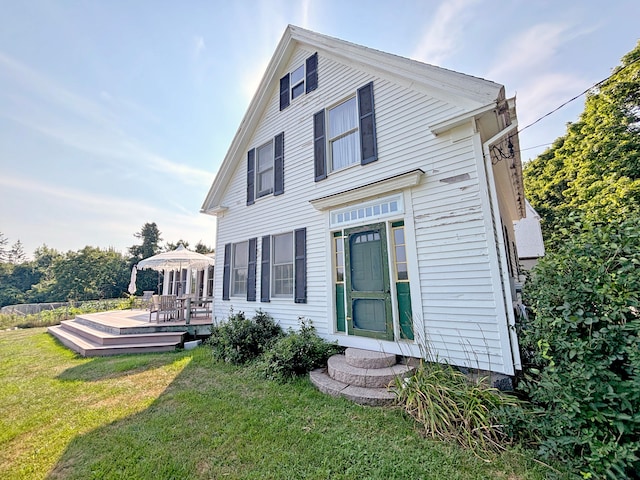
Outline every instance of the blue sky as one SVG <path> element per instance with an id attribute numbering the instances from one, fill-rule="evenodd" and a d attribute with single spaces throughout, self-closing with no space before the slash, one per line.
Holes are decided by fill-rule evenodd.
<path id="1" fill-rule="evenodd" d="M 608 75 L 640 37 L 640 3 L 636 0 L 583 1 L 555 0 L 338 1 L 330 0 L 128 1 L 32 0 L 22 1 L 0 0 L 0 230 L 11 244 L 20 239 L 28 255 L 43 244 L 61 251 L 76 250 L 88 245 L 122 251 L 139 241 L 133 236 L 146 222 L 156 222 L 165 241 L 185 240 L 214 246 L 215 220 L 198 211 L 286 25 L 292 24 L 373 48 L 503 83 L 509 96 L 516 96 L 520 126 L 525 126 Z M 567 122 L 576 120 L 584 105 L 582 98 L 521 133 L 522 159 L 533 158 L 564 131 Z"/>

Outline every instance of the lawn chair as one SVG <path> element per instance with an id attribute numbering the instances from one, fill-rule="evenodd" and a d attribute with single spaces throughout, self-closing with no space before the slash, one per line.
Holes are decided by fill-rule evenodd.
<path id="1" fill-rule="evenodd" d="M 161 314 L 164 322 L 168 318 L 170 319 L 178 317 L 177 297 L 174 295 L 153 295 L 151 299 L 149 320 L 151 323 L 152 314 L 156 312 L 156 323 L 159 323 Z"/>

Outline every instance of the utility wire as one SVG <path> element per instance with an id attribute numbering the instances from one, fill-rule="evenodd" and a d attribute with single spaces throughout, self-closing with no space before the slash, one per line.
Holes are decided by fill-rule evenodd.
<path id="1" fill-rule="evenodd" d="M 545 114 L 526 126 L 517 130 L 520 132 L 534 125 L 543 119 L 549 116 L 580 97 L 584 95 L 593 89 L 600 86 L 609 80 L 614 76 L 620 73 L 630 66 L 640 61 L 640 57 L 636 59 L 623 66 L 604 79 L 594 84 L 581 93 L 568 100 L 553 110 Z"/>

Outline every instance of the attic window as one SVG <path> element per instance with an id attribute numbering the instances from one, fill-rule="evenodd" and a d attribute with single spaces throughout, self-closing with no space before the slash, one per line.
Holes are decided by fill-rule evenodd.
<path id="1" fill-rule="evenodd" d="M 305 80 L 304 69 L 304 64 L 299 67 L 291 73 L 291 101 L 304 93 L 304 84 Z"/>
<path id="2" fill-rule="evenodd" d="M 291 101 L 305 93 L 309 93 L 317 88 L 318 82 L 318 57 L 316 53 L 307 58 L 305 62 L 294 70 L 280 79 L 280 110 L 283 110 L 289 106 Z"/>

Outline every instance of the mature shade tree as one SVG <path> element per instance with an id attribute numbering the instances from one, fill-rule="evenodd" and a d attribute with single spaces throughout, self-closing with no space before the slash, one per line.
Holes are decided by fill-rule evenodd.
<path id="1" fill-rule="evenodd" d="M 590 220 L 613 219 L 640 211 L 640 43 L 622 59 L 622 65 L 613 70 L 613 74 L 587 97 L 584 111 L 577 122 L 569 124 L 566 135 L 556 140 L 551 148 L 525 166 L 524 171 L 526 196 L 542 218 L 545 235 L 548 239 L 554 228 L 564 224 L 565 219 L 571 215 L 583 216 Z"/>
<path id="2" fill-rule="evenodd" d="M 195 248 L 195 252 L 203 254 L 213 253 L 215 250 L 211 247 L 204 244 L 200 241 L 196 244 Z"/>
<path id="3" fill-rule="evenodd" d="M 26 262 L 26 255 L 22 244 L 20 240 L 17 240 L 12 246 L 9 252 L 9 259 L 10 263 L 16 264 L 20 264 Z"/>
<path id="4" fill-rule="evenodd" d="M 1 232 L 0 233 L 0 263 L 3 263 L 8 262 L 8 253 L 9 253 L 7 249 L 8 240 L 5 235 Z"/>
<path id="5" fill-rule="evenodd" d="M 119 297 L 126 291 L 129 281 L 129 270 L 127 261 L 120 253 L 110 249 L 105 250 L 88 246 L 76 252 L 69 252 L 63 257 L 56 259 L 53 263 L 52 268 L 55 279 L 55 283 L 51 291 L 56 301 L 77 300 L 88 300 Z"/>
<path id="6" fill-rule="evenodd" d="M 534 314 L 521 322 L 520 343 L 523 348 L 526 376 L 523 388 L 532 404 L 541 415 L 528 416 L 521 431 L 531 434 L 539 441 L 541 455 L 558 460 L 588 478 L 640 478 L 640 225 L 640 46 L 639 42 L 635 49 L 625 56 L 620 67 L 587 98 L 584 111 L 576 123 L 569 124 L 566 135 L 556 141 L 551 148 L 525 167 L 525 192 L 543 220 L 548 253 L 533 270 L 525 285 L 524 300 Z"/>

